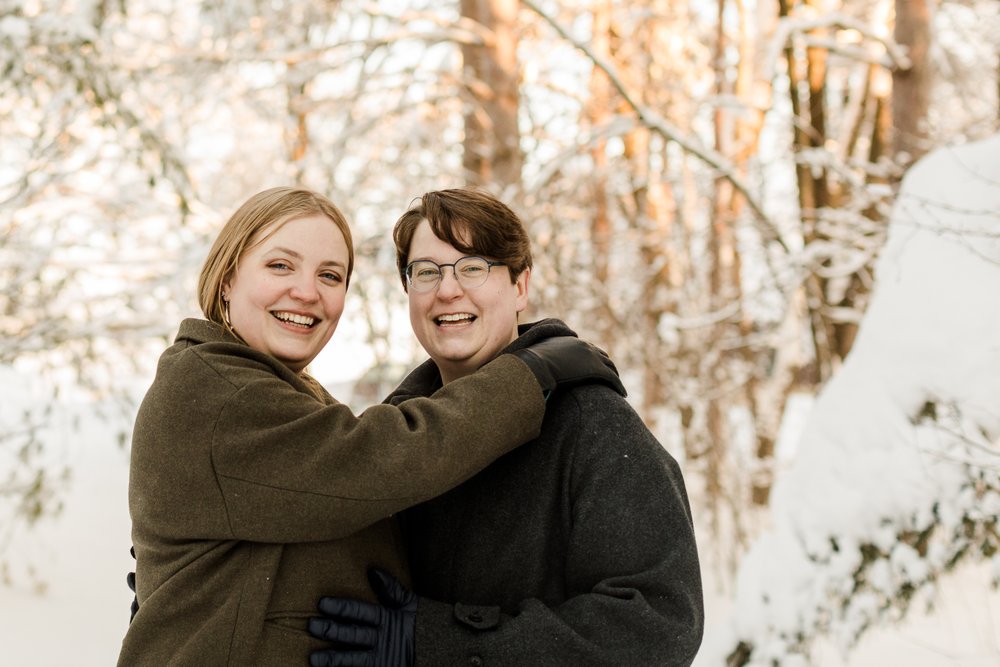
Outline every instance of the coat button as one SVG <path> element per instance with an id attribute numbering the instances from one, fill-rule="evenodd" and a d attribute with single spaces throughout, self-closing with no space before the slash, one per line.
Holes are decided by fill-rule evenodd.
<path id="1" fill-rule="evenodd" d="M 478 655 L 470 656 L 470 664 L 474 667 L 482 667 L 483 663 L 483 659 Z"/>

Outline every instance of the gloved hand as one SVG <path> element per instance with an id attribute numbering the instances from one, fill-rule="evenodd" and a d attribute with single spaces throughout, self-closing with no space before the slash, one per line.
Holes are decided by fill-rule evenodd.
<path id="1" fill-rule="evenodd" d="M 583 384 L 600 383 L 608 385 L 623 396 L 627 395 L 614 364 L 604 351 L 587 342 L 573 336 L 561 336 L 546 339 L 528 347 L 510 352 L 523 360 L 535 375 L 546 397 L 554 390 Z"/>
<path id="2" fill-rule="evenodd" d="M 310 656 L 310 667 L 411 667 L 414 662 L 415 640 L 415 618 L 419 598 L 386 572 L 375 567 L 368 570 L 369 582 L 380 604 L 344 598 L 324 597 L 319 600 L 319 609 L 325 616 L 311 618 L 307 628 L 314 637 L 336 643 L 341 647 L 312 652 Z"/>
<path id="3" fill-rule="evenodd" d="M 135 616 L 138 610 L 138 604 L 136 592 L 135 572 L 129 572 L 126 579 L 127 584 L 134 595 L 131 605 L 129 624 L 131 623 Z M 130 552 L 133 558 L 135 558 L 134 546 L 130 547 Z"/>

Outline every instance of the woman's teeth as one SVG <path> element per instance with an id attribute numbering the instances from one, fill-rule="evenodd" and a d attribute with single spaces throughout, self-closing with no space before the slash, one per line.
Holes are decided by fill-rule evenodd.
<path id="1" fill-rule="evenodd" d="M 308 316 L 285 312 L 274 312 L 273 315 L 279 320 L 300 325 L 307 327 L 311 327 L 315 322 L 315 318 Z"/>

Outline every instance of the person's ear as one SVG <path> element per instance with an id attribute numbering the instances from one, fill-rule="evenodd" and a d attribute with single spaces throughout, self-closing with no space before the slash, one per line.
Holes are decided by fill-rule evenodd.
<path id="1" fill-rule="evenodd" d="M 528 306 L 529 296 L 529 286 L 531 269 L 527 266 L 515 280 L 515 287 L 517 291 L 516 298 L 516 312 L 520 313 Z"/>

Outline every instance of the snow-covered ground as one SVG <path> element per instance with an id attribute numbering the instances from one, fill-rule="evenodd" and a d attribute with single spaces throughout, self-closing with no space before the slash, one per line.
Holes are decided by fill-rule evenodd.
<path id="1" fill-rule="evenodd" d="M 20 540 L 13 554 L 23 563 L 25 558 L 32 560 L 49 587 L 44 594 L 37 594 L 24 584 L 0 588 L 0 665 L 7 667 L 103 667 L 115 664 L 122 636 L 126 629 L 132 595 L 125 583 L 125 573 L 131 569 L 129 522 L 126 504 L 127 456 L 97 430 L 91 433 L 87 459 L 79 461 L 65 511 L 58 521 L 41 526 L 27 539 Z M 1000 662 L 1000 595 L 982 586 L 989 576 L 981 567 L 967 567 L 943 580 L 938 608 L 934 614 L 915 614 L 899 625 L 868 634 L 846 660 L 830 643 L 821 643 L 814 664 L 818 667 L 996 667 Z M 716 637 L 732 603 L 713 594 L 714 584 L 707 580 L 707 648 Z M 720 662 L 708 662 L 709 650 L 696 665 L 722 667 Z"/>
<path id="2" fill-rule="evenodd" d="M 1000 666 L 1000 593 L 983 584 L 990 578 L 989 565 L 967 564 L 942 578 L 934 610 L 913 610 L 903 621 L 886 625 L 869 632 L 846 654 L 828 638 L 821 638 L 815 643 L 811 664 L 816 667 L 995 667 Z M 706 634 L 702 649 L 693 667 L 722 667 L 725 663 L 721 653 L 730 646 L 726 624 L 734 604 L 732 599 L 715 593 L 710 588 L 706 593 Z"/>
<path id="3" fill-rule="evenodd" d="M 934 544 L 924 558 L 893 543 L 899 529 L 921 530 L 935 522 L 943 526 L 938 538 L 965 513 L 980 511 L 983 521 L 1000 513 L 997 494 L 970 497 L 961 486 L 969 468 L 953 459 L 985 467 L 987 480 L 1000 471 L 1000 223 L 1000 139 L 958 149 L 946 149 L 913 171 L 894 218 L 888 245 L 879 262 L 875 295 L 850 358 L 816 401 L 803 423 L 793 466 L 775 485 L 771 530 L 760 538 L 742 564 L 734 594 L 724 596 L 706 571 L 707 633 L 697 667 L 720 667 L 736 639 L 753 641 L 759 654 L 783 657 L 784 665 L 830 667 L 983 667 L 1000 665 L 1000 592 L 988 588 L 997 563 L 974 559 L 928 584 L 925 578 L 949 555 L 948 545 Z M 13 585 L 0 587 L 0 664 L 14 666 L 113 665 L 127 624 L 131 597 L 124 580 L 131 567 L 127 490 L 127 452 L 117 446 L 113 427 L 86 417 L 80 431 L 57 426 L 58 454 L 67 456 L 75 473 L 62 516 L 19 535 L 4 555 L 12 564 Z M 872 542 L 891 554 L 870 567 L 866 602 L 843 609 L 835 596 L 824 598 L 857 564 L 857 546 Z M 850 653 L 843 653 L 844 642 L 821 637 L 807 661 L 787 655 L 787 638 L 799 630 L 810 632 L 824 614 L 834 618 L 835 636 L 845 637 L 852 623 L 875 622 Z M 917 603 L 902 621 L 892 623 L 878 608 L 881 593 L 891 597 L 902 576 L 917 584 Z M 46 590 L 39 593 L 24 572 L 30 563 Z M 926 402 L 932 402 L 937 420 L 922 420 Z"/>
<path id="4" fill-rule="evenodd" d="M 76 441 L 60 447 L 73 465 L 73 475 L 62 514 L 56 520 L 45 520 L 29 532 L 20 532 L 4 556 L 11 562 L 12 586 L 0 586 L 0 665 L 8 667 L 30 667 L 47 665 L 108 666 L 116 663 L 118 648 L 127 627 L 132 596 L 125 582 L 125 574 L 132 569 L 130 530 L 127 502 L 128 452 L 118 447 L 114 432 L 97 422 L 85 425 L 78 434 L 67 430 L 66 435 Z M 27 567 L 33 567 L 35 575 L 28 575 Z"/>

